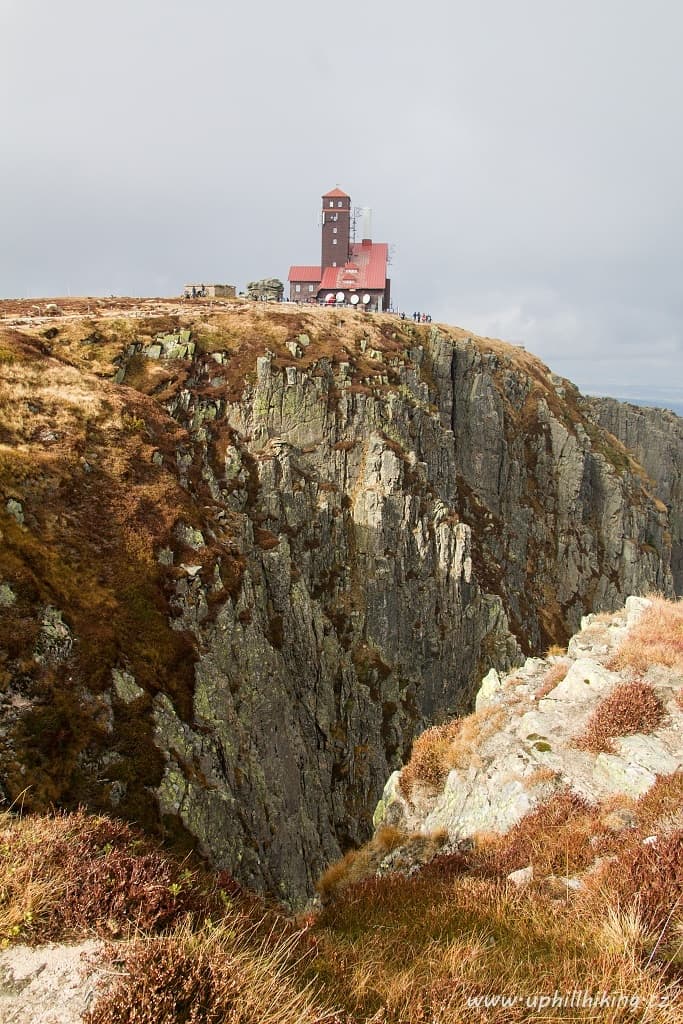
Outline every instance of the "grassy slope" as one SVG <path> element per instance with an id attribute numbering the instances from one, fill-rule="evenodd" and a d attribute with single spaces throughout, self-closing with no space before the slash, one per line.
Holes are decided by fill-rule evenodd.
<path id="1" fill-rule="evenodd" d="M 0 579 L 11 582 L 17 601 L 0 615 L 0 688 L 12 682 L 34 706 L 27 713 L 13 717 L 0 749 L 4 785 L 10 799 L 21 797 L 27 807 L 45 807 L 51 802 L 107 806 L 109 786 L 118 781 L 128 787 L 120 812 L 155 828 L 156 811 L 147 787 L 160 776 L 161 764 L 152 744 L 149 708 L 152 695 L 160 689 L 170 694 L 182 714 L 191 713 L 194 654 L 189 638 L 171 628 L 166 594 L 168 576 L 156 563 L 154 551 L 167 542 L 176 519 L 195 522 L 198 513 L 173 475 L 150 461 L 154 449 L 170 454 L 182 433 L 157 404 L 78 365 L 52 341 L 7 329 L 0 336 L 0 486 L 4 500 L 0 512 Z M 76 641 L 69 659 L 38 658 L 42 614 L 49 607 L 60 609 Z M 111 736 L 108 709 L 99 696 L 111 685 L 110 668 L 115 665 L 133 672 L 146 697 L 131 706 L 117 705 Z M 94 751 L 106 745 L 117 757 L 104 784 L 77 767 Z M 93 362 L 95 372 L 104 365 L 111 374 L 111 355 L 121 347 L 115 342 Z M 5 510 L 8 498 L 22 503 L 26 522 L 22 525 Z"/>
<path id="2" fill-rule="evenodd" d="M 506 839 L 487 842 L 466 854 L 438 858 L 411 879 L 397 874 L 347 887 L 321 911 L 292 921 L 281 916 L 276 908 L 239 891 L 227 877 L 213 877 L 191 860 L 178 861 L 123 823 L 79 815 L 0 817 L 0 943 L 71 940 L 95 934 L 116 940 L 110 951 L 120 976 L 114 988 L 95 1005 L 90 1024 L 110 1021 L 167 1024 L 178 1021 L 311 1022 L 315 1021 L 458 1024 L 465 1021 L 599 1020 L 608 1021 L 645 1020 L 671 1024 L 679 1020 L 683 958 L 682 915 L 675 905 L 683 890 L 683 832 L 665 831 L 662 823 L 680 814 L 683 780 L 680 775 L 661 780 L 652 792 L 631 807 L 638 825 L 627 833 L 612 833 L 603 825 L 607 808 L 590 808 L 564 797 L 524 820 Z M 577 992 L 627 994 L 641 1006 L 602 1011 L 547 1008 L 541 1016 L 525 1004 L 528 997 Z M 608 875 L 597 869 L 577 893 L 541 874 L 573 872 L 599 855 L 616 857 Z M 504 880 L 509 869 L 531 862 L 538 868 L 538 880 L 521 891 Z M 472 1001 L 497 994 L 520 997 L 517 1007 L 475 1007 Z M 661 836 L 656 849 L 641 842 L 653 829 Z"/>

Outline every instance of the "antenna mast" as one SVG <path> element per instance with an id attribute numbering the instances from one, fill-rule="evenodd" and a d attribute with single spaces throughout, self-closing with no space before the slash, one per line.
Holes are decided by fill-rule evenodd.
<path id="1" fill-rule="evenodd" d="M 351 240 L 354 245 L 356 243 L 357 223 L 358 219 L 362 216 L 362 208 L 358 206 L 354 206 L 352 210 L 351 225 Z"/>

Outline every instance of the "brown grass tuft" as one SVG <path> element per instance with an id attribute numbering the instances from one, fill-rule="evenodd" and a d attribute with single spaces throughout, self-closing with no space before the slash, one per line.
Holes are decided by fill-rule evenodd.
<path id="1" fill-rule="evenodd" d="M 496 731 L 503 717 L 502 709 L 494 705 L 463 718 L 426 730 L 414 742 L 410 759 L 401 772 L 399 784 L 402 793 L 410 801 L 416 783 L 439 791 L 452 768 L 464 768 L 476 760 L 477 748 Z"/>
<path id="2" fill-rule="evenodd" d="M 485 873 L 503 877 L 512 871 L 532 864 L 536 875 L 549 874 L 566 874 L 586 868 L 596 857 L 589 840 L 599 829 L 597 811 L 570 790 L 562 790 L 527 814 L 504 836 L 496 836 L 481 844 L 476 855 Z"/>
<path id="3" fill-rule="evenodd" d="M 629 844 L 615 859 L 602 864 L 598 870 L 587 877 L 587 889 L 583 902 L 587 911 L 595 911 L 598 905 L 606 904 L 623 909 L 637 907 L 641 919 L 646 928 L 656 930 L 660 935 L 683 919 L 683 830 L 669 835 L 657 836 L 654 842 Z"/>
<path id="4" fill-rule="evenodd" d="M 568 671 L 570 663 L 566 660 L 554 664 L 549 667 L 535 693 L 536 700 L 540 700 L 553 690 L 565 677 Z"/>
<path id="5" fill-rule="evenodd" d="M 441 829 L 426 835 L 419 833 L 409 833 L 390 826 L 382 826 L 369 843 L 357 850 L 350 851 L 340 860 L 329 867 L 316 884 L 316 888 L 324 904 L 328 902 L 349 886 L 356 885 L 374 876 L 387 854 L 399 848 L 403 851 L 401 857 L 402 864 L 396 866 L 399 870 L 430 862 L 448 839 L 448 831 Z"/>
<path id="6" fill-rule="evenodd" d="M 461 722 L 457 720 L 440 726 L 433 727 L 425 731 L 414 741 L 410 760 L 401 772 L 399 782 L 400 790 L 410 800 L 415 783 L 419 783 L 437 789 L 442 785 L 448 774 L 448 761 L 451 745 L 460 733 Z"/>
<path id="7" fill-rule="evenodd" d="M 409 834 L 391 826 L 382 826 L 369 843 L 357 850 L 349 850 L 342 859 L 330 865 L 317 882 L 316 888 L 324 903 L 341 889 L 358 882 L 374 873 L 384 857 L 390 852 L 407 841 Z"/>
<path id="8" fill-rule="evenodd" d="M 533 771 L 529 776 L 522 776 L 523 783 L 527 789 L 540 785 L 557 781 L 560 776 L 559 772 L 547 766 L 541 766 Z"/>
<path id="9" fill-rule="evenodd" d="M 618 670 L 630 668 L 638 672 L 646 672 L 649 666 L 656 663 L 683 671 L 683 600 L 670 601 L 660 597 L 653 597 L 651 606 L 646 608 L 638 622 L 629 632 L 610 662 L 608 667 Z"/>
<path id="10" fill-rule="evenodd" d="M 664 716 L 664 709 L 659 699 L 650 685 L 641 681 L 619 684 L 595 709 L 588 721 L 583 732 L 573 741 L 575 747 L 595 753 L 604 752 L 613 752 L 612 738 L 637 733 L 648 733 L 658 726 Z"/>

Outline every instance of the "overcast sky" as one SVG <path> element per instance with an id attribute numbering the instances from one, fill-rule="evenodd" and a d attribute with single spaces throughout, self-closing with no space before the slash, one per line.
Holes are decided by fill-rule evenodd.
<path id="1" fill-rule="evenodd" d="M 186 280 L 229 282 L 241 287 L 256 276 L 286 277 L 289 264 L 319 261 L 319 196 L 339 183 L 356 205 L 373 207 L 373 238 L 391 243 L 393 295 L 398 306 L 524 345 L 589 392 L 647 395 L 662 385 L 683 401 L 683 116 L 683 4 L 678 0 L 370 0 L 359 4 L 155 0 L 0 0 L 0 296 L 79 294 L 178 294 Z"/>

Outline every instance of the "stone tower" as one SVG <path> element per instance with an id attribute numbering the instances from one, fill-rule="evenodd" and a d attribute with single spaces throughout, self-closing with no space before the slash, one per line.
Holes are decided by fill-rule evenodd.
<path id="1" fill-rule="evenodd" d="M 321 265 L 322 271 L 329 267 L 343 267 L 349 258 L 350 246 L 351 197 L 337 187 L 322 196 L 322 246 Z"/>

